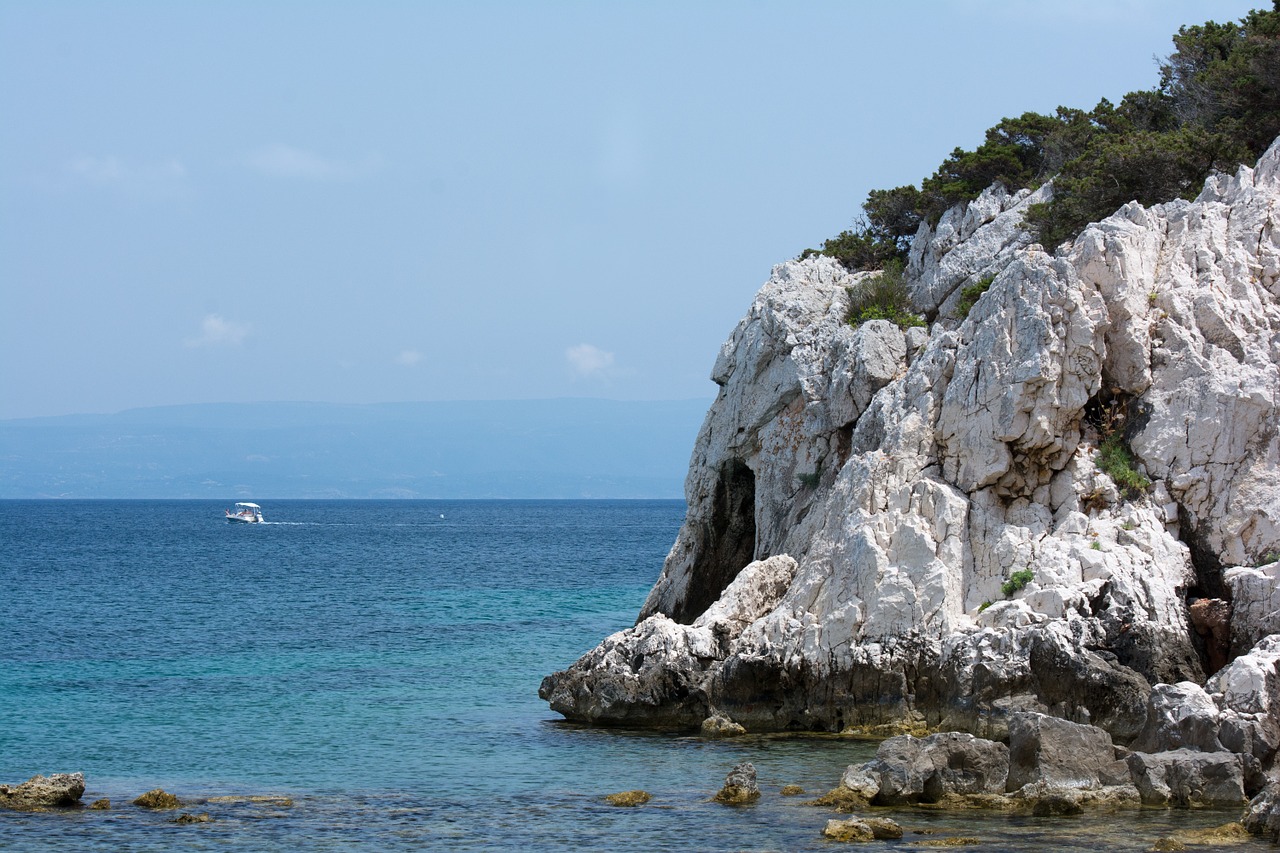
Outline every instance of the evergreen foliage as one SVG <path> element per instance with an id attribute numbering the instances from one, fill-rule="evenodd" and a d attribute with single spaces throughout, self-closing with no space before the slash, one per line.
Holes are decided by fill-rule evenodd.
<path id="1" fill-rule="evenodd" d="M 961 291 L 961 297 L 957 305 L 957 312 L 960 318 L 966 317 L 969 312 L 979 299 L 990 287 L 994 280 L 994 276 L 986 276 L 974 284 L 964 287 Z"/>
<path id="2" fill-rule="evenodd" d="M 834 256 L 851 269 L 874 269 L 893 259 L 902 260 L 921 222 L 935 223 L 949 207 L 972 200 L 993 183 L 1012 191 L 1053 182 L 1052 200 L 1029 207 L 1025 225 L 1050 248 L 1077 235 L 1087 223 L 1104 218 L 1131 200 L 1150 205 L 1180 197 L 1193 198 L 1212 171 L 1233 171 L 1238 164 L 1254 162 L 1280 133 L 1280 0 L 1273 0 L 1272 11 L 1253 10 L 1238 23 L 1183 26 L 1173 38 L 1175 52 L 1160 64 L 1160 83 L 1154 89 L 1128 93 L 1117 107 L 1104 98 L 1090 112 L 1061 106 L 1051 115 L 1028 112 L 1016 118 L 1006 118 L 987 131 L 983 143 L 971 152 L 958 148 L 921 185 L 871 191 L 853 228 L 803 253 Z"/>

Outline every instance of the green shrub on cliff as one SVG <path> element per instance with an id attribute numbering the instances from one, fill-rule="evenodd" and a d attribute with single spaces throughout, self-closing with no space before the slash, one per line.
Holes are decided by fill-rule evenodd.
<path id="1" fill-rule="evenodd" d="M 966 317 L 976 302 L 990 287 L 994 280 L 994 276 L 986 276 L 974 284 L 964 287 L 961 291 L 961 297 L 957 305 L 957 313 L 960 318 Z"/>
<path id="2" fill-rule="evenodd" d="M 993 183 L 1002 185 L 1011 192 L 1053 181 L 1053 199 L 1030 207 L 1024 223 L 1048 248 L 1074 237 L 1090 222 L 1104 218 L 1131 200 L 1147 205 L 1196 195 L 1212 170 L 1233 171 L 1237 164 L 1254 162 L 1280 133 L 1280 0 L 1273 0 L 1273 10 L 1251 12 L 1238 23 L 1183 26 L 1173 38 L 1175 52 L 1160 64 L 1160 82 L 1154 89 L 1128 93 L 1117 106 L 1103 98 L 1090 112 L 1061 106 L 1050 116 L 1032 112 L 999 121 L 972 152 L 957 147 L 922 185 L 870 192 L 855 227 L 804 253 L 834 256 L 852 270 L 877 268 L 892 258 L 903 259 L 920 222 L 935 222 L 949 207 L 972 200 Z"/>
<path id="3" fill-rule="evenodd" d="M 896 247 L 881 242 L 871 235 L 863 223 L 824 241 L 820 249 L 805 249 L 798 258 L 802 260 L 815 255 L 825 255 L 840 261 L 847 269 L 854 270 L 871 269 L 882 266 L 887 262 L 898 257 Z"/>
<path id="4" fill-rule="evenodd" d="M 1011 574 L 1010 578 L 1002 584 L 1001 589 L 1003 595 L 1007 598 L 1017 592 L 1026 587 L 1034 578 L 1034 572 L 1030 569 L 1024 569 Z"/>

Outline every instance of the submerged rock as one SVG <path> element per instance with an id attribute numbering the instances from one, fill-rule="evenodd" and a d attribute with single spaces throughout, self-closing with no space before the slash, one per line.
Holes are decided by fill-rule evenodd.
<path id="1" fill-rule="evenodd" d="M 611 805 L 622 807 L 632 807 L 642 805 L 651 801 L 651 796 L 648 792 L 641 790 L 632 790 L 608 795 L 604 798 Z"/>
<path id="2" fill-rule="evenodd" d="M 1236 843 L 1248 839 L 1249 833 L 1242 823 L 1237 821 L 1224 824 L 1214 827 L 1199 829 L 1180 830 L 1173 833 L 1174 838 L 1188 844 L 1211 845 L 1218 845 Z"/>
<path id="3" fill-rule="evenodd" d="M 946 848 L 972 846 L 980 845 L 982 843 L 980 839 L 973 837 L 951 836 L 945 838 L 921 840 L 912 842 L 917 846 Z"/>
<path id="4" fill-rule="evenodd" d="M 84 773 L 36 775 L 18 786 L 0 785 L 0 808 L 19 810 L 36 810 L 48 808 L 78 806 L 85 789 Z"/>
<path id="5" fill-rule="evenodd" d="M 286 808 L 290 808 L 294 806 L 293 798 L 282 795 L 269 795 L 226 795 L 211 797 L 206 800 L 210 803 L 251 804 L 271 805 Z"/>

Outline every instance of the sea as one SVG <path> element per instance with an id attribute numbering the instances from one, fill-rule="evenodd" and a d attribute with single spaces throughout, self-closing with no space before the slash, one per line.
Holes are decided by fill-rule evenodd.
<path id="1" fill-rule="evenodd" d="M 600 851 L 830 851 L 821 833 L 827 820 L 846 817 L 811 801 L 835 786 L 846 766 L 873 757 L 875 742 L 831 735 L 756 735 L 715 741 L 689 732 L 594 728 L 564 721 L 536 696 L 543 675 L 564 668 L 606 636 L 631 626 L 683 519 L 682 501 L 261 501 L 267 524 L 228 524 L 222 515 L 229 501 L 0 501 L 0 784 L 15 785 L 38 773 L 84 772 L 86 804 L 108 798 L 111 808 L 0 813 L 0 850 L 151 851 L 439 850 Z M 924 850 L 945 839 L 968 839 L 968 849 L 1002 851 L 1145 850 L 1171 832 L 1225 824 L 1240 813 L 1154 809 L 1054 818 L 916 809 L 876 810 L 903 825 L 904 839 L 862 845 L 864 849 Z M 754 806 L 723 806 L 711 798 L 741 761 L 755 765 L 763 796 Z M 152 812 L 131 802 L 156 787 L 179 796 L 180 809 Z M 604 796 L 640 788 L 652 797 L 639 807 L 610 806 Z M 801 786 L 805 794 L 784 797 L 782 786 Z M 1235 849 L 1274 849 L 1249 841 Z"/>

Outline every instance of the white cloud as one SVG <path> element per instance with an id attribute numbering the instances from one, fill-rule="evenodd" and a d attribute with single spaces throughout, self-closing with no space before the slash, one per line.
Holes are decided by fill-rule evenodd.
<path id="1" fill-rule="evenodd" d="M 376 167 L 376 158 L 370 158 L 354 163 L 323 156 L 314 152 L 282 144 L 272 144 L 256 150 L 249 155 L 247 161 L 252 168 L 268 176 L 322 181 L 335 180 L 348 180 L 370 171 Z"/>
<path id="2" fill-rule="evenodd" d="M 87 185 L 106 188 L 113 188 L 126 192 L 145 195 L 167 195 L 180 189 L 188 174 L 183 163 L 176 158 L 148 163 L 130 164 L 114 156 L 80 155 L 63 164 L 62 177 L 49 185 L 53 187 L 62 186 Z"/>
<path id="3" fill-rule="evenodd" d="M 194 337 L 187 338 L 184 342 L 187 347 L 192 348 L 211 346 L 238 346 L 249 333 L 249 325 L 231 322 L 216 314 L 209 314 L 202 320 L 200 334 Z"/>
<path id="4" fill-rule="evenodd" d="M 70 160 L 66 165 L 66 171 L 74 177 L 87 182 L 97 184 L 105 184 L 116 183 L 122 180 L 125 169 L 116 157 L 103 157 L 81 156 Z"/>
<path id="5" fill-rule="evenodd" d="M 415 366 L 422 361 L 423 355 L 420 351 L 407 349 L 400 352 L 397 356 L 395 360 L 398 364 L 409 367 Z"/>
<path id="6" fill-rule="evenodd" d="M 583 377 L 605 377 L 611 373 L 615 359 L 614 354 L 600 349 L 590 344 L 583 343 L 569 348 L 565 352 L 565 356 L 570 366 L 577 375 Z"/>

